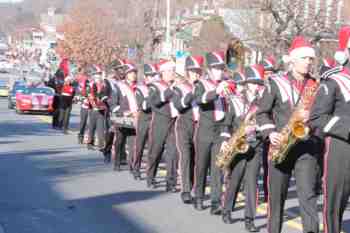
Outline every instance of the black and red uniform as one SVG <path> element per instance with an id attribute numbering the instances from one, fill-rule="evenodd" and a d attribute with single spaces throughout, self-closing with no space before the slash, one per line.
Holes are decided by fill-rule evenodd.
<path id="1" fill-rule="evenodd" d="M 193 140 L 195 125 L 199 118 L 199 110 L 194 100 L 193 89 L 194 91 L 193 85 L 187 81 L 184 81 L 174 87 L 174 95 L 172 99 L 174 106 L 179 110 L 179 115 L 176 120 L 175 127 L 176 145 L 179 157 L 179 164 L 181 180 L 181 185 L 182 199 L 184 203 L 191 203 L 192 199 L 190 194 L 193 187 L 194 179 L 194 147 Z"/>
<path id="2" fill-rule="evenodd" d="M 217 143 L 220 137 L 220 127 L 223 125 L 225 116 L 225 99 L 216 93 L 217 83 L 211 80 L 204 79 L 201 79 L 195 84 L 194 97 L 199 107 L 199 119 L 194 134 L 195 156 L 195 181 L 194 185 L 195 201 L 195 208 L 199 210 L 203 210 L 203 202 L 205 191 L 207 176 L 210 167 L 210 177 L 212 212 L 220 207 L 222 188 L 222 171 L 215 165 L 216 157 L 220 150 L 219 144 Z"/>
<path id="3" fill-rule="evenodd" d="M 257 186 L 263 150 L 263 145 L 256 122 L 255 115 L 258 108 L 258 102 L 264 88 L 263 73 L 263 67 L 258 65 L 253 65 L 245 69 L 244 75 L 239 73 L 234 76 L 234 80 L 237 85 L 255 84 L 255 90 L 249 89 L 248 85 L 245 88 L 244 94 L 238 94 L 227 97 L 228 105 L 228 110 L 225 117 L 225 125 L 223 129 L 222 136 L 231 137 L 239 127 L 245 124 L 246 143 L 250 146 L 246 153 L 237 153 L 227 170 L 226 179 L 226 188 L 223 200 L 223 221 L 226 223 L 233 223 L 231 216 L 232 206 L 235 207 L 237 195 L 241 186 L 242 181 L 245 181 L 244 187 L 245 195 L 245 208 L 244 217 L 246 229 L 250 232 L 257 232 L 258 228 L 255 227 L 254 220 L 256 215 L 257 199 L 258 190 Z"/>
<path id="4" fill-rule="evenodd" d="M 85 133 L 87 126 L 89 113 L 91 109 L 91 104 L 89 101 L 88 95 L 90 92 L 90 81 L 88 77 L 87 76 L 83 76 L 79 83 L 80 87 L 81 100 L 80 119 L 80 123 L 78 137 L 78 141 L 79 143 L 83 143 L 83 141 Z"/>
<path id="5" fill-rule="evenodd" d="M 136 87 L 136 83 L 129 84 L 127 81 L 123 80 L 124 81 L 117 81 L 115 86 L 116 90 L 115 92 L 116 96 L 111 107 L 112 113 L 113 114 L 118 117 L 128 117 L 124 114 L 133 114 L 133 116 L 127 116 L 130 117 L 136 117 L 138 110 L 137 102 L 135 94 Z M 125 127 L 121 125 L 114 125 L 115 132 L 114 139 L 114 149 L 112 153 L 114 160 L 114 170 L 120 170 L 122 152 L 126 142 L 128 146 L 127 155 L 127 160 L 130 170 L 132 170 L 133 156 L 133 151 L 135 136 L 135 128 L 131 128 Z M 136 119 L 133 120 L 136 121 Z"/>
<path id="6" fill-rule="evenodd" d="M 60 115 L 59 120 L 59 127 L 63 127 L 64 134 L 65 133 L 67 133 L 69 125 L 70 114 L 72 109 L 73 99 L 75 95 L 75 89 L 73 85 L 72 86 L 72 81 L 70 82 L 65 82 L 62 88 L 61 95 Z"/>
<path id="7" fill-rule="evenodd" d="M 167 166 L 167 191 L 176 191 L 177 161 L 177 153 L 175 143 L 174 124 L 178 113 L 172 103 L 171 98 L 173 94 L 173 91 L 165 81 L 161 80 L 162 81 L 153 82 L 150 86 L 149 100 L 152 108 L 152 116 L 149 134 L 149 145 L 150 145 L 148 158 L 147 179 L 147 186 L 155 188 L 156 186 L 155 179 L 159 164 L 161 160 L 164 150 L 165 152 L 165 158 Z"/>
<path id="8" fill-rule="evenodd" d="M 329 77 L 322 79 L 321 86 L 317 95 L 312 113 L 310 118 L 311 120 L 310 125 L 322 133 L 325 137 L 325 142 L 326 146 L 324 160 L 323 189 L 324 198 L 323 209 L 323 216 L 324 228 L 326 233 L 336 233 L 341 232 L 342 221 L 344 212 L 345 212 L 350 194 L 350 158 L 349 154 L 350 148 L 350 74 L 350 66 L 348 63 L 345 69 L 336 74 L 328 73 Z"/>
<path id="9" fill-rule="evenodd" d="M 95 136 L 95 131 L 97 131 L 97 139 L 98 143 L 97 145 L 100 150 L 104 147 L 105 121 L 105 115 L 107 110 L 107 106 L 105 102 L 108 98 L 107 89 L 103 80 L 101 79 L 91 81 L 90 86 L 90 93 L 89 100 L 92 108 L 91 108 L 89 124 L 89 135 L 88 148 L 91 148 L 92 145 L 96 143 L 94 142 Z"/>
<path id="10" fill-rule="evenodd" d="M 152 115 L 151 106 L 148 99 L 149 97 L 149 87 L 143 83 L 136 86 L 136 98 L 138 106 L 139 111 L 137 116 L 136 133 L 134 148 L 133 168 L 134 172 L 134 178 L 138 180 L 141 176 L 140 171 L 142 159 L 144 152 L 145 146 L 148 139 L 149 129 L 151 121 Z"/>
<path id="11" fill-rule="evenodd" d="M 280 164 L 276 165 L 269 161 L 268 164 L 268 186 L 269 190 L 268 203 L 268 233 L 280 233 L 282 228 L 284 206 L 287 196 L 290 179 L 293 171 L 296 181 L 297 193 L 298 195 L 303 226 L 303 232 L 319 232 L 319 222 L 317 208 L 317 180 L 319 175 L 320 169 L 318 161 L 322 152 L 322 143 L 316 136 L 311 136 L 310 138 L 300 142 L 292 147 L 287 156 L 286 160 Z M 315 81 L 309 76 L 305 77 L 305 81 L 297 81 L 290 73 L 280 76 L 274 76 L 270 78 L 269 87 L 266 88 L 262 97 L 259 103 L 259 108 L 257 112 L 257 121 L 264 138 L 268 138 L 271 132 L 280 132 L 283 127 L 285 127 L 289 120 L 295 107 L 300 99 L 300 96 L 306 85 L 312 85 Z"/>

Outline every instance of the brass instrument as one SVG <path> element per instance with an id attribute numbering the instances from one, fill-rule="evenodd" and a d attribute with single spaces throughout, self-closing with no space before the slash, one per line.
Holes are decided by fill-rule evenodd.
<path id="1" fill-rule="evenodd" d="M 222 148 L 216 158 L 216 165 L 221 169 L 225 169 L 229 167 L 234 159 L 238 154 L 243 154 L 247 153 L 250 147 L 247 139 L 248 139 L 246 132 L 246 128 L 254 123 L 256 108 L 252 111 L 249 111 L 247 115 L 245 116 L 244 120 L 228 141 L 227 143 L 227 147 Z"/>
<path id="2" fill-rule="evenodd" d="M 294 145 L 301 140 L 305 139 L 309 135 L 310 131 L 309 127 L 304 123 L 309 120 L 303 118 L 300 113 L 304 112 L 303 116 L 307 115 L 309 118 L 310 111 L 315 99 L 316 93 L 318 89 L 320 84 L 318 79 L 314 84 L 306 87 L 303 92 L 299 102 L 295 108 L 287 124 L 280 132 L 281 135 L 280 144 L 274 145 L 271 144 L 269 150 L 269 159 L 275 164 L 279 164 L 283 162 L 287 157 L 288 153 L 292 147 Z"/>

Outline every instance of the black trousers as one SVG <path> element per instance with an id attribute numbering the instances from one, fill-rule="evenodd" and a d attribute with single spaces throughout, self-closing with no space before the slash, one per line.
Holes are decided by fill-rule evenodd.
<path id="1" fill-rule="evenodd" d="M 268 159 L 269 141 L 264 141 L 262 147 L 262 158 L 263 176 L 263 186 L 264 198 L 264 202 L 267 202 L 268 200 Z"/>
<path id="2" fill-rule="evenodd" d="M 53 106 L 54 110 L 52 116 L 52 127 L 58 127 L 60 126 L 59 122 L 60 112 L 61 100 L 60 96 L 56 95 L 55 95 L 53 99 Z"/>
<path id="3" fill-rule="evenodd" d="M 91 110 L 90 114 L 89 127 L 89 144 L 94 144 L 95 132 L 97 131 L 98 148 L 103 148 L 104 146 L 105 122 L 105 118 L 104 111 L 96 110 Z"/>
<path id="4" fill-rule="evenodd" d="M 150 126 L 149 125 L 151 121 L 151 114 L 141 113 L 140 114 L 137 123 L 134 149 L 133 162 L 133 169 L 137 172 L 139 172 L 141 166 L 142 158 L 144 151 L 147 139 L 148 139 L 149 128 Z"/>
<path id="5" fill-rule="evenodd" d="M 234 207 L 236 203 L 236 199 L 243 179 L 245 182 L 244 188 L 245 192 L 245 218 L 254 219 L 256 215 L 256 207 L 257 203 L 256 199 L 257 195 L 257 182 L 260 168 L 262 152 L 262 146 L 258 146 L 256 149 L 251 148 L 246 154 L 237 154 L 235 159 L 233 161 L 226 183 L 227 184 L 226 189 L 223 200 L 223 209 L 227 212 L 231 212 L 232 206 Z"/>
<path id="6" fill-rule="evenodd" d="M 194 180 L 194 149 L 193 140 L 194 124 L 192 120 L 185 119 L 180 117 L 176 120 L 175 125 L 176 146 L 179 157 L 179 162 L 181 181 L 181 192 L 191 192 Z"/>
<path id="7" fill-rule="evenodd" d="M 335 138 L 327 137 L 326 140 L 326 151 L 324 161 L 324 165 L 323 188 L 324 192 L 323 214 L 323 218 L 325 233 L 336 233 L 341 232 L 342 222 L 344 212 L 347 206 L 350 195 L 350 158 L 349 154 L 350 150 L 350 143 Z"/>
<path id="8" fill-rule="evenodd" d="M 176 179 L 176 152 L 174 128 L 174 121 L 176 120 L 156 113 L 153 113 L 151 123 L 149 135 L 150 139 L 149 143 L 150 147 L 149 151 L 148 160 L 147 177 L 148 181 L 153 180 L 156 176 L 157 170 L 163 154 L 164 150 L 166 150 L 167 176 L 167 181 L 173 185 L 175 185 Z"/>
<path id="9" fill-rule="evenodd" d="M 298 196 L 304 233 L 312 232 L 316 233 L 319 232 L 319 223 L 317 207 L 317 180 L 319 176 L 320 169 L 318 160 L 322 151 L 322 145 L 311 140 L 301 142 L 293 147 L 289 153 L 285 161 L 278 165 L 274 165 L 269 160 L 268 183 L 269 192 L 268 205 L 268 233 L 280 233 L 282 229 L 284 205 L 287 198 L 289 183 L 293 169 L 296 182 L 297 194 Z"/>
<path id="10" fill-rule="evenodd" d="M 195 181 L 194 186 L 195 198 L 200 199 L 204 199 L 208 171 L 210 167 L 210 173 L 211 201 L 213 205 L 220 205 L 221 201 L 222 187 L 222 171 L 217 167 L 215 163 L 216 159 L 216 155 L 219 153 L 221 144 L 214 141 L 214 138 L 211 142 L 207 140 L 201 141 L 201 135 L 198 134 L 198 128 L 196 131 L 194 138 L 195 150 Z"/>
<path id="11" fill-rule="evenodd" d="M 114 165 L 115 167 L 119 167 L 121 163 L 123 153 L 125 145 L 127 144 L 128 146 L 126 151 L 127 157 L 127 162 L 129 166 L 129 168 L 132 168 L 132 162 L 133 148 L 135 137 L 135 130 L 133 129 L 121 127 L 116 127 L 114 138 Z"/>
<path id="12" fill-rule="evenodd" d="M 80 112 L 80 121 L 79 132 L 78 137 L 80 138 L 84 138 L 85 133 L 88 123 L 87 125 L 88 121 L 88 118 L 90 110 L 87 108 L 85 108 L 81 107 Z"/>
<path id="13" fill-rule="evenodd" d="M 60 108 L 59 122 L 59 126 L 60 128 L 62 127 L 64 131 L 67 131 L 69 127 L 70 115 L 72 109 L 72 105 L 68 106 L 67 106 L 63 108 Z"/>

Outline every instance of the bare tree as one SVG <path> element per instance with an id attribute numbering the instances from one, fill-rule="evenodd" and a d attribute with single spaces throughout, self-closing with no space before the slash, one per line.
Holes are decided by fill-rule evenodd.
<path id="1" fill-rule="evenodd" d="M 319 5 L 315 5 L 315 1 L 295 0 L 251 0 L 241 8 L 237 18 L 237 25 L 243 28 L 247 37 L 242 39 L 247 42 L 252 42 L 258 49 L 264 53 L 279 55 L 285 54 L 287 49 L 290 45 L 294 37 L 298 35 L 302 35 L 308 38 L 315 45 L 319 47 L 321 40 L 335 38 L 338 25 L 336 14 L 338 1 L 333 1 L 325 3 Z"/>
<path id="2" fill-rule="evenodd" d="M 92 0 L 81 0 L 76 3 L 69 12 L 68 16 L 65 23 L 62 28 L 64 35 L 64 40 L 59 41 L 59 49 L 80 64 L 92 64 L 107 65 L 115 58 L 115 54 L 118 53 L 118 45 L 119 47 L 118 35 L 115 30 L 115 26 L 112 21 L 113 17 L 113 13 L 107 5 L 102 5 Z"/>

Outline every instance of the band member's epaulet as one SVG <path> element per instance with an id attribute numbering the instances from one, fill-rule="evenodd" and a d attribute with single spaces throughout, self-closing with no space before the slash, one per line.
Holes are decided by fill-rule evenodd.
<path id="1" fill-rule="evenodd" d="M 332 68 L 328 70 L 322 74 L 321 75 L 321 80 L 326 80 L 330 77 L 335 74 L 337 74 L 343 71 L 343 67 L 342 66 L 338 66 L 333 68 Z"/>

